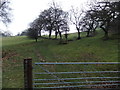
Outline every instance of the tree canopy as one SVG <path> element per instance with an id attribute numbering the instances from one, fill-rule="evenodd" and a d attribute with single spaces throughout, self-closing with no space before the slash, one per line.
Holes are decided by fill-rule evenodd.
<path id="1" fill-rule="evenodd" d="M 60 39 L 62 39 L 62 33 L 65 32 L 65 33 L 69 31 L 69 27 L 68 23 L 67 19 L 68 21 L 68 13 L 62 10 L 62 8 L 58 7 L 53 1 L 53 4 L 47 9 L 41 12 L 38 18 L 37 18 L 30 24 L 30 28 L 32 28 L 36 30 L 37 30 L 39 35 L 37 36 L 41 36 L 41 32 L 42 30 L 50 32 L 49 33 L 49 38 L 51 38 L 52 31 L 53 32 L 55 32 L 55 38 L 56 40 L 59 33 Z"/>
<path id="2" fill-rule="evenodd" d="M 11 8 L 9 7 L 9 3 L 11 3 L 7 0 L 0 0 L 0 22 L 2 22 L 6 24 L 10 22 L 11 22 L 10 16 L 10 12 Z"/>

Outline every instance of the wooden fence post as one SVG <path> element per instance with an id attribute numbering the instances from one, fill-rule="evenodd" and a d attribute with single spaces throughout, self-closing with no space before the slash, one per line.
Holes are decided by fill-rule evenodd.
<path id="1" fill-rule="evenodd" d="M 29 88 L 29 90 L 32 90 L 33 86 L 32 85 L 32 59 L 24 59 L 24 88 Z"/>

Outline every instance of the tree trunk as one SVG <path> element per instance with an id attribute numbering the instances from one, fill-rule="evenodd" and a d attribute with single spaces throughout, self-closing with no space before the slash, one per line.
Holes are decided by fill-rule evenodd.
<path id="1" fill-rule="evenodd" d="M 57 39 L 58 32 L 56 30 L 55 33 L 55 39 Z"/>
<path id="2" fill-rule="evenodd" d="M 96 21 L 93 21 L 91 25 L 91 29 L 90 27 L 91 32 L 91 36 L 95 36 L 95 31 L 97 27 L 97 24 L 95 28 L 94 26 L 94 22 Z"/>
<path id="3" fill-rule="evenodd" d="M 90 37 L 90 30 L 88 29 L 86 37 Z"/>
<path id="4" fill-rule="evenodd" d="M 37 39 L 39 38 L 35 38 L 35 39 L 37 43 Z"/>
<path id="5" fill-rule="evenodd" d="M 107 20 L 107 24 L 105 32 L 105 37 L 104 35 L 106 41 L 107 40 L 109 39 L 108 31 L 109 33 L 110 24 L 110 20 Z"/>
<path id="6" fill-rule="evenodd" d="M 66 43 L 68 42 L 68 34 L 66 33 L 67 34 L 63 34 L 65 35 Z"/>
<path id="7" fill-rule="evenodd" d="M 49 40 L 51 37 L 52 30 L 49 30 Z"/>
<path id="8" fill-rule="evenodd" d="M 103 38 L 105 39 L 103 40 L 108 40 L 109 39 L 108 32 L 108 28 L 101 27 L 104 25 L 101 25 L 100 28 L 102 28 L 104 32 L 105 33 Z"/>
<path id="9" fill-rule="evenodd" d="M 39 30 L 39 35 L 41 38 L 41 30 Z"/>
<path id="10" fill-rule="evenodd" d="M 78 33 L 78 39 L 77 37 L 78 40 L 81 39 L 80 34 L 80 29 L 77 27 L 76 26 Z"/>
<path id="11" fill-rule="evenodd" d="M 62 40 L 62 36 L 60 31 L 59 30 L 58 34 L 59 32 L 60 40 Z"/>
<path id="12" fill-rule="evenodd" d="M 94 28 L 93 29 L 92 36 L 95 36 L 96 34 L 96 29 L 98 27 L 96 27 Z"/>
<path id="13" fill-rule="evenodd" d="M 109 39 L 108 33 L 107 29 L 105 32 L 104 39 L 107 40 Z"/>

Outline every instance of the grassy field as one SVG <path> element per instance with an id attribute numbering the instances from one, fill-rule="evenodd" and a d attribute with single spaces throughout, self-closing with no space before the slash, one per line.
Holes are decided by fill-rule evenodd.
<path id="1" fill-rule="evenodd" d="M 101 38 L 103 37 L 103 32 L 99 33 L 94 37 L 85 37 L 83 33 L 82 37 L 84 37 L 80 40 L 75 40 L 76 36 L 76 34 L 73 34 L 69 35 L 69 39 L 72 40 L 73 38 L 73 41 L 71 41 L 67 44 L 60 45 L 58 40 L 39 39 L 37 43 L 36 44 L 35 40 L 32 40 L 24 36 L 18 37 L 6 37 L 2 38 L 2 49 L 3 65 L 2 63 L 3 69 L 3 88 L 22 88 L 24 87 L 24 83 L 23 76 L 24 78 L 23 71 L 23 59 L 26 58 L 31 58 L 33 59 L 33 63 L 36 62 L 118 62 L 118 39 L 112 39 L 105 41 L 104 42 Z M 64 68 L 65 70 L 64 66 L 61 68 L 59 66 L 59 70 Z M 106 69 L 112 70 L 113 68 L 111 67 L 109 68 Z M 77 66 L 76 68 L 72 68 L 73 70 L 77 70 Z M 106 66 L 102 67 L 101 68 L 101 69 L 106 68 Z M 53 70 L 55 70 L 55 68 L 53 65 Z M 86 68 L 90 69 L 89 67 Z"/>

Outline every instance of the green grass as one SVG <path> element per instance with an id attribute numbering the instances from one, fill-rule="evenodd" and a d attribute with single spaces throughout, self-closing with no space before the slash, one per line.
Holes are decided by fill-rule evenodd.
<path id="1" fill-rule="evenodd" d="M 85 37 L 85 33 L 82 34 L 82 37 L 84 37 L 80 40 L 74 40 L 77 38 L 76 35 L 77 34 L 73 34 L 69 35 L 69 39 L 74 41 L 71 41 L 67 44 L 59 44 L 59 41 L 57 40 L 39 39 L 37 43 L 36 44 L 35 40 L 30 40 L 29 38 L 25 37 L 6 37 L 2 38 L 2 42 L 3 64 L 3 88 L 22 88 L 24 87 L 24 83 L 23 76 L 24 78 L 23 71 L 23 59 L 26 58 L 31 58 L 33 59 L 33 63 L 36 62 L 118 62 L 118 39 L 112 39 L 105 41 L 104 42 L 101 38 L 103 37 L 103 32 L 99 32 L 96 37 Z M 49 68 L 49 66 L 44 66 L 47 68 L 52 71 L 63 70 L 67 71 L 68 70 L 76 70 L 77 72 L 79 66 L 73 67 L 75 66 L 67 66 L 62 66 L 62 68 L 59 66 L 50 66 L 53 68 Z M 107 69 L 111 70 L 113 69 L 112 67 L 108 68 L 105 66 L 100 66 L 102 67 L 97 69 Z M 86 69 L 86 66 L 83 66 L 82 69 Z M 87 70 L 91 69 L 89 68 L 91 67 L 87 66 L 88 69 Z M 38 67 L 37 71 L 39 69 Z M 44 76 L 45 78 L 47 77 L 45 76 Z"/>

